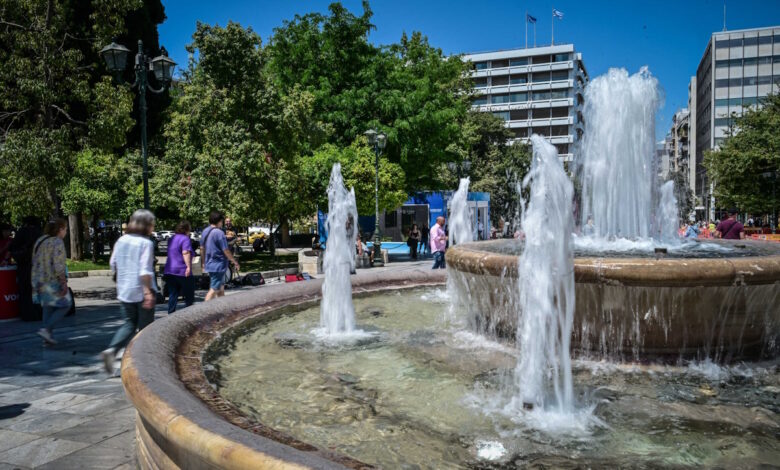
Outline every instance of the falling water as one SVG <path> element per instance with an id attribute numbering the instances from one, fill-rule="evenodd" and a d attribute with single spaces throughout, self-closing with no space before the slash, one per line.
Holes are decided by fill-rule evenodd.
<path id="1" fill-rule="evenodd" d="M 603 237 L 650 238 L 653 218 L 654 184 L 656 180 L 655 147 L 655 114 L 661 99 L 657 81 L 644 66 L 638 73 L 629 76 L 625 69 L 611 69 L 604 75 L 598 77 L 589 84 L 585 92 L 584 119 L 588 126 L 582 141 L 581 159 L 578 163 L 582 182 L 582 225 L 586 225 L 588 215 L 593 216 L 596 234 Z"/>
<path id="2" fill-rule="evenodd" d="M 525 404 L 542 407 L 550 405 L 563 413 L 573 411 L 573 400 L 570 346 L 575 298 L 573 256 L 571 244 L 573 187 L 560 162 L 555 148 L 537 134 L 530 137 L 533 145 L 533 159 L 530 171 L 523 181 L 523 187 L 530 190 L 530 198 L 522 216 L 521 222 L 525 236 L 525 248 L 518 260 L 518 313 L 517 342 L 520 352 L 514 376 L 516 391 L 514 407 Z M 548 402 L 549 377 L 555 397 L 554 403 Z"/>
<path id="3" fill-rule="evenodd" d="M 679 243 L 680 238 L 677 234 L 678 224 L 678 213 L 677 200 L 674 193 L 674 181 L 670 180 L 665 183 L 661 186 L 659 203 L 656 213 L 656 221 L 661 241 L 668 243 Z"/>
<path id="4" fill-rule="evenodd" d="M 344 184 L 339 163 L 334 163 L 328 188 L 328 214 L 326 222 L 328 237 L 323 262 L 325 276 L 322 288 L 322 299 L 320 311 L 320 326 L 326 335 L 333 335 L 353 332 L 355 325 L 355 313 L 352 298 L 350 273 L 355 267 L 357 229 L 356 224 L 358 220 L 354 190 L 347 190 Z"/>
<path id="5" fill-rule="evenodd" d="M 460 179 L 458 190 L 453 195 L 450 205 L 450 216 L 449 229 L 450 239 L 453 244 L 473 242 L 474 227 L 470 215 L 468 204 L 468 194 L 470 181 L 468 177 Z"/>

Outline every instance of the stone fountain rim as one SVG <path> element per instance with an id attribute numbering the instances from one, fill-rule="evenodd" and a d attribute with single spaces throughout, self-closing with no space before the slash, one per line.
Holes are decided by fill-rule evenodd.
<path id="1" fill-rule="evenodd" d="M 121 376 L 124 388 L 137 413 L 136 427 L 138 459 L 142 468 L 205 468 L 250 469 L 262 467 L 277 468 L 344 468 L 361 469 L 374 467 L 357 460 L 304 443 L 244 416 L 235 406 L 217 394 L 208 382 L 203 371 L 202 355 L 222 334 L 246 321 L 292 306 L 303 306 L 317 302 L 320 298 L 322 279 L 268 286 L 199 304 L 155 322 L 138 334 L 128 346 L 123 356 Z M 378 272 L 369 270 L 352 277 L 353 292 L 361 294 L 426 285 L 442 285 L 446 280 L 446 271 L 416 268 L 405 270 Z"/>
<path id="2" fill-rule="evenodd" d="M 577 257 L 574 260 L 575 282 L 580 283 L 616 284 L 636 286 L 667 286 L 676 287 L 750 285 L 772 284 L 780 281 L 780 254 L 763 256 L 708 258 L 658 258 Z M 491 240 L 458 245 L 450 248 L 445 255 L 448 266 L 458 271 L 476 274 L 486 274 L 501 277 L 517 277 L 517 256 L 486 251 L 479 247 L 504 244 L 507 240 Z M 764 246 L 767 242 L 741 240 L 740 243 Z"/>

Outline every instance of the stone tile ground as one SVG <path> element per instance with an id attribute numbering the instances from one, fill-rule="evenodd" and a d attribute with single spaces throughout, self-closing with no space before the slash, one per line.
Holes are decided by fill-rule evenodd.
<path id="1" fill-rule="evenodd" d="M 47 348 L 35 333 L 40 326 L 39 322 L 0 322 L 0 470 L 37 468 L 62 470 L 73 469 L 136 469 L 134 427 L 135 411 L 125 396 L 120 378 L 105 374 L 99 355 L 122 322 L 117 301 L 77 298 L 77 315 L 65 319 L 54 333 L 60 344 Z M 74 279 L 73 289 L 105 288 L 103 279 L 93 282 Z M 382 270 L 413 269 L 431 261 L 421 261 L 414 263 L 392 263 Z M 156 314 L 157 319 L 166 316 L 166 307 L 158 306 Z M 202 301 L 203 292 L 198 291 L 195 302 Z M 230 290 L 229 295 L 250 287 Z"/>

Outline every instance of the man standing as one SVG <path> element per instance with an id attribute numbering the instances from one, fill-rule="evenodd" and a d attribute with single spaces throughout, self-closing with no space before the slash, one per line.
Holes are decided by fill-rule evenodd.
<path id="1" fill-rule="evenodd" d="M 445 255 L 447 240 L 448 238 L 444 231 L 445 219 L 442 215 L 436 218 L 436 224 L 430 229 L 430 243 L 434 258 L 434 263 L 432 269 L 444 269 L 446 266 L 445 259 Z"/>
<path id="2" fill-rule="evenodd" d="M 736 220 L 738 212 L 736 208 L 728 210 L 729 217 L 718 224 L 715 233 L 715 238 L 720 238 L 724 239 L 737 240 L 745 238 L 744 227 L 741 223 Z"/>
<path id="3" fill-rule="evenodd" d="M 209 301 L 215 298 L 224 296 L 225 275 L 228 268 L 228 259 L 238 272 L 240 266 L 233 256 L 229 248 L 226 236 L 222 229 L 225 219 L 225 215 L 218 211 L 211 211 L 209 218 L 210 226 L 203 231 L 201 238 L 201 258 L 203 265 L 204 271 L 209 274 L 210 282 L 210 287 L 204 301 Z"/>

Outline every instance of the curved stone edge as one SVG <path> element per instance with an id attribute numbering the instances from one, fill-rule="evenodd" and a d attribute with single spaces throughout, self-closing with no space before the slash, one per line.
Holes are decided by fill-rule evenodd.
<path id="1" fill-rule="evenodd" d="M 271 312 L 285 305 L 315 302 L 320 296 L 322 279 L 270 286 L 240 293 L 191 307 L 154 323 L 139 333 L 127 347 L 122 362 L 122 381 L 127 394 L 137 411 L 136 429 L 138 461 L 142 468 L 233 469 L 372 468 L 366 464 L 345 456 L 321 450 L 296 440 L 235 413 L 235 407 L 222 399 L 204 400 L 191 391 L 204 391 L 206 397 L 216 395 L 203 374 L 201 359 L 204 349 L 195 349 L 209 344 L 227 330 L 251 318 Z M 412 268 L 385 272 L 364 271 L 352 278 L 354 292 L 370 292 L 393 288 L 440 284 L 446 282 L 446 271 L 421 268 Z"/>
<path id="2" fill-rule="evenodd" d="M 731 258 L 654 259 L 642 258 L 574 258 L 575 282 L 588 283 L 609 283 L 637 286 L 657 286 L 672 285 L 678 287 L 730 285 L 751 285 L 770 284 L 780 281 L 780 255 Z M 447 264 L 456 270 L 477 274 L 490 274 L 496 276 L 517 277 L 517 256 L 484 251 L 479 248 L 481 244 L 494 242 L 480 242 L 471 244 L 457 245 L 448 250 L 446 256 Z"/>

